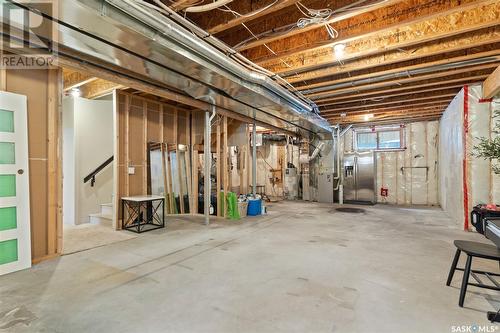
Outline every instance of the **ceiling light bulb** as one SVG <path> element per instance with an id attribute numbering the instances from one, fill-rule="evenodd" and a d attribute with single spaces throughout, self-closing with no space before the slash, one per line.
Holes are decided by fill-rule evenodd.
<path id="1" fill-rule="evenodd" d="M 367 114 L 365 115 L 364 116 L 364 120 L 367 121 L 374 117 L 374 115 L 372 114 Z"/>
<path id="2" fill-rule="evenodd" d="M 76 89 L 72 89 L 71 91 L 71 95 L 74 97 L 79 97 L 81 96 L 81 92 L 80 89 L 74 88 Z"/>
<path id="3" fill-rule="evenodd" d="M 333 48 L 335 56 L 337 57 L 341 57 L 343 56 L 345 51 L 346 45 L 342 43 L 338 43 L 340 44 L 335 44 Z"/>

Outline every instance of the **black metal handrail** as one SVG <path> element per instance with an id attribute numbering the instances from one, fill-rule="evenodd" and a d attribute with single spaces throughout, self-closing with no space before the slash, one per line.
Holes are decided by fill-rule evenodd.
<path id="1" fill-rule="evenodd" d="M 91 187 L 93 187 L 95 183 L 95 176 L 100 172 L 108 165 L 114 160 L 114 156 L 112 156 L 109 158 L 104 162 L 100 165 L 92 172 L 84 178 L 84 183 L 87 183 L 90 179 L 91 183 Z"/>

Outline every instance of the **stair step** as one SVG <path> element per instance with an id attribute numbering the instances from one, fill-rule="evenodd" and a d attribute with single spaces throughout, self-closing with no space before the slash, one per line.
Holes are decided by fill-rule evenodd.
<path id="1" fill-rule="evenodd" d="M 99 213 L 95 213 L 97 214 L 89 214 L 89 222 L 92 224 L 97 224 L 101 225 L 112 226 L 112 219 L 113 219 L 112 215 Z"/>
<path id="2" fill-rule="evenodd" d="M 113 204 L 111 203 L 103 203 L 105 204 L 100 204 L 101 208 L 101 214 L 106 215 L 113 215 Z"/>

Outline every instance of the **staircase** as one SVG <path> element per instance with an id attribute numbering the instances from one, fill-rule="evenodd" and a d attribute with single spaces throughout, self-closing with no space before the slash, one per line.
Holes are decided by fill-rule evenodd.
<path id="1" fill-rule="evenodd" d="M 100 205 L 101 210 L 100 213 L 90 214 L 89 217 L 89 221 L 91 224 L 95 224 L 112 227 L 113 209 L 113 204 L 111 203 L 105 203 Z"/>

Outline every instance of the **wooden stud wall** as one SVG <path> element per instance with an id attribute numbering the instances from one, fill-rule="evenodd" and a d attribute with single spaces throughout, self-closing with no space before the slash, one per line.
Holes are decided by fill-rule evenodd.
<path id="1" fill-rule="evenodd" d="M 61 137 L 61 108 L 62 86 L 62 72 L 56 69 L 50 70 L 4 70 L 0 76 L 2 80 L 1 85 L 2 89 L 10 92 L 27 96 L 28 104 L 28 128 L 30 200 L 30 205 L 32 261 L 36 263 L 59 255 L 62 250 L 62 198 Z"/>

